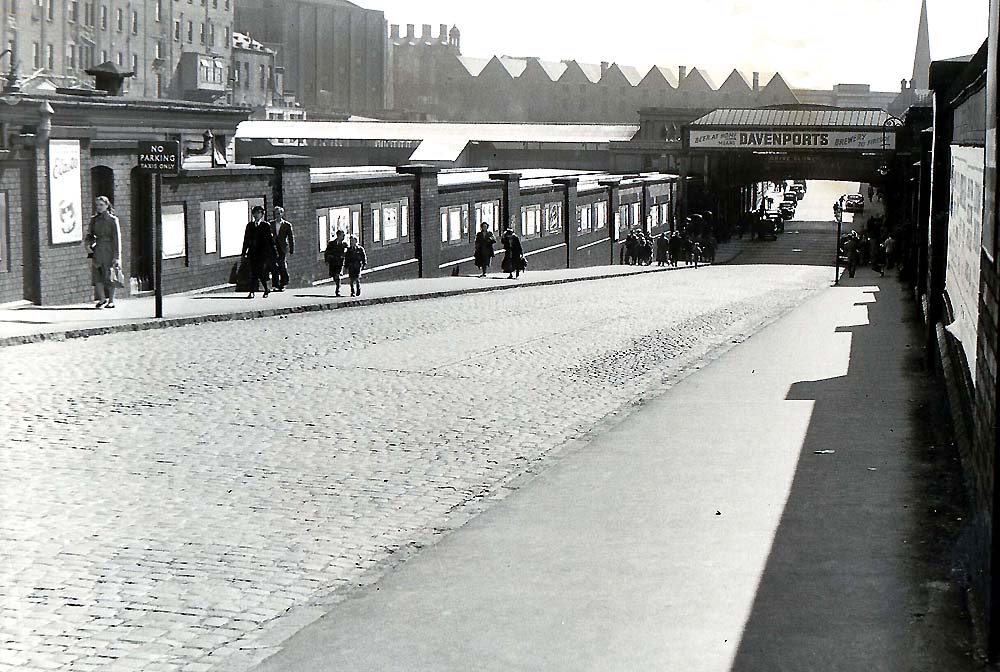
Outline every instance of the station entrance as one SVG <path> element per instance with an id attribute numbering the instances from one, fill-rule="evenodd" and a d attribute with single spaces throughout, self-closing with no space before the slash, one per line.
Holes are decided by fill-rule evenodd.
<path id="1" fill-rule="evenodd" d="M 839 237 L 834 204 L 839 203 L 846 232 L 856 231 L 863 240 L 884 238 L 891 228 L 882 196 L 887 172 L 896 148 L 901 122 L 881 109 L 804 109 L 798 106 L 791 108 L 744 109 L 718 109 L 691 122 L 683 128 L 683 143 L 690 174 L 699 178 L 690 203 L 695 208 L 715 209 L 731 225 L 767 227 L 773 218 L 776 230 L 792 232 L 793 236 L 768 236 L 777 243 L 753 246 L 743 258 L 751 263 L 802 263 L 834 265 Z M 815 185 L 801 203 L 784 189 L 794 181 Z M 855 200 L 843 211 L 848 196 Z"/>

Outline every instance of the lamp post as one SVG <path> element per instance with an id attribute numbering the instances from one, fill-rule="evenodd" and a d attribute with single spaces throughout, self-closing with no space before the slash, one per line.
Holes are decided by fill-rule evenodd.
<path id="1" fill-rule="evenodd" d="M 888 115 L 882 126 L 882 162 L 877 172 L 880 176 L 884 177 L 890 172 L 885 158 L 885 154 L 888 150 L 888 133 L 890 128 L 898 128 L 904 126 L 904 120 L 891 115 Z"/>

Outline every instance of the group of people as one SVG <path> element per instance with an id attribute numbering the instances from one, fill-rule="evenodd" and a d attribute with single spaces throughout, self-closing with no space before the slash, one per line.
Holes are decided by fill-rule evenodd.
<path id="1" fill-rule="evenodd" d="M 713 262 L 715 257 L 716 243 L 713 236 L 697 236 L 692 232 L 687 230 L 662 233 L 655 237 L 643 231 L 636 230 L 630 232 L 622 244 L 620 255 L 620 263 L 631 265 L 651 265 L 655 259 L 658 266 L 677 266 L 681 261 L 697 265 L 701 262 Z"/>
<path id="2" fill-rule="evenodd" d="M 517 279 L 528 266 L 520 240 L 512 226 L 508 224 L 499 239 L 504 251 L 504 257 L 501 263 L 501 271 L 508 273 L 508 279 Z M 483 222 L 476 237 L 474 255 L 474 263 L 481 272 L 479 277 L 486 277 L 495 254 L 496 239 L 488 224 Z"/>
<path id="3" fill-rule="evenodd" d="M 263 206 L 258 205 L 251 208 L 251 219 L 246 226 L 241 252 L 241 263 L 248 272 L 250 285 L 248 298 L 254 298 L 256 290 L 259 285 L 263 287 L 263 297 L 267 298 L 270 292 L 268 284 L 269 279 L 273 281 L 273 291 L 283 292 L 289 281 L 287 256 L 294 253 L 294 235 L 291 223 L 284 219 L 284 210 L 281 206 L 274 207 L 274 219 L 270 221 L 265 220 L 266 211 Z"/>
<path id="4" fill-rule="evenodd" d="M 352 233 L 348 238 L 343 230 L 338 229 L 333 240 L 329 241 L 324 252 L 324 260 L 328 267 L 330 276 L 335 282 L 335 296 L 341 296 L 342 275 L 346 269 L 349 278 L 351 297 L 361 296 L 361 286 L 360 279 L 362 271 L 367 267 L 367 257 L 364 248 L 359 244 L 358 237 Z"/>
<path id="5" fill-rule="evenodd" d="M 854 278 L 858 266 L 868 265 L 883 278 L 887 269 L 895 269 L 897 260 L 897 242 L 890 231 L 883 240 L 877 232 L 873 234 L 868 233 L 860 234 L 853 230 L 845 235 L 841 242 L 841 253 L 845 257 L 849 277 Z"/>

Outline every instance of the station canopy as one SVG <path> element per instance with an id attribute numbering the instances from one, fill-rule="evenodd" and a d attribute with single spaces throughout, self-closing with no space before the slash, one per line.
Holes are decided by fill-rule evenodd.
<path id="1" fill-rule="evenodd" d="M 413 149 L 410 161 L 456 161 L 469 143 L 480 142 L 516 149 L 527 144 L 544 148 L 574 146 L 580 149 L 602 149 L 612 142 L 626 142 L 634 136 L 639 128 L 635 125 L 587 124 L 533 124 L 357 121 L 328 122 L 312 121 L 261 121 L 241 122 L 236 135 L 238 140 L 263 139 L 280 146 L 369 146 Z"/>
<path id="2" fill-rule="evenodd" d="M 686 146 L 693 150 L 730 150 L 771 152 L 794 151 L 856 151 L 867 152 L 895 150 L 895 119 L 882 109 L 770 109 L 718 109 L 690 123 L 686 128 Z"/>

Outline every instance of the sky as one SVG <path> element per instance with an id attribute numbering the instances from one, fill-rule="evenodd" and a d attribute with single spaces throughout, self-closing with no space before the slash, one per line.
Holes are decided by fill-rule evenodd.
<path id="1" fill-rule="evenodd" d="M 766 77 L 778 70 L 793 88 L 828 88 L 837 83 L 868 83 L 874 90 L 897 91 L 903 78 L 911 78 L 921 0 L 639 0 L 612 2 L 529 0 L 507 0 L 502 3 L 462 0 L 354 0 L 359 5 L 384 11 L 388 23 L 415 24 L 419 36 L 422 24 L 430 24 L 436 38 L 439 24 L 457 25 L 462 33 L 462 55 L 481 57 L 496 55 L 531 56 L 553 60 L 606 61 L 639 67 L 643 74 L 654 64 L 675 68 L 679 65 L 707 70 L 718 86 L 734 68 L 748 73 L 759 70 Z M 987 36 L 988 0 L 927 0 L 932 60 L 975 54 Z"/>

